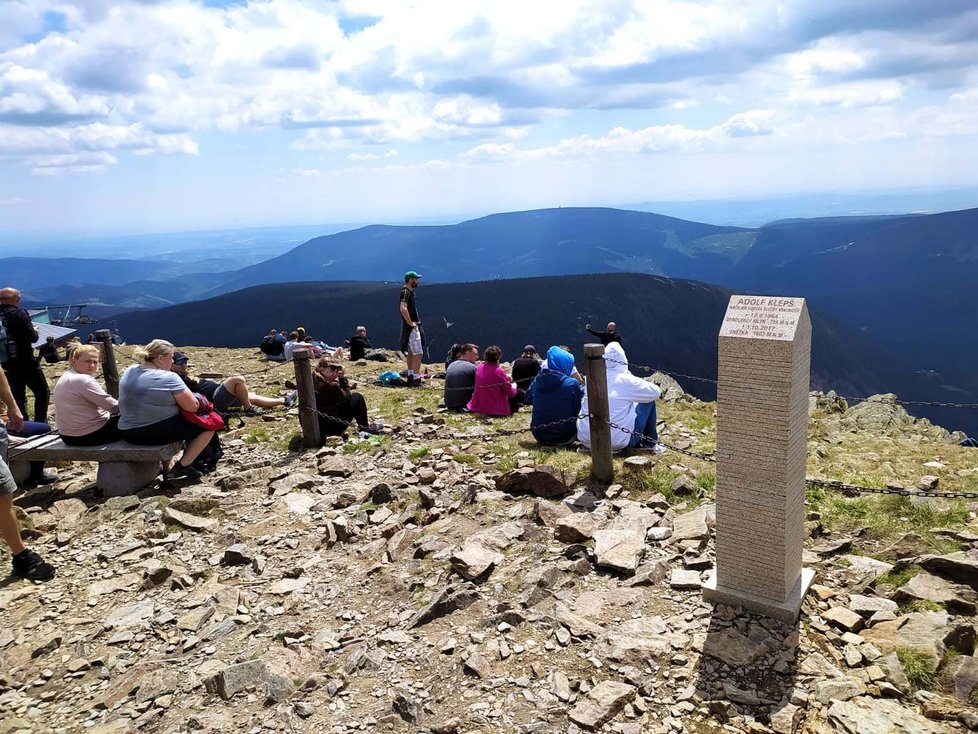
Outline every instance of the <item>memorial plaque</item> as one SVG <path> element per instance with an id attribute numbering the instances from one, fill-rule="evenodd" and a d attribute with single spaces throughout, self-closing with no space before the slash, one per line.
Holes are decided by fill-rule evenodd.
<path id="1" fill-rule="evenodd" d="M 708 600 L 743 607 L 793 624 L 814 573 L 802 568 L 811 325 L 804 299 L 785 297 L 732 295 L 719 335 L 718 396 L 717 400 L 716 569 L 703 589 Z"/>

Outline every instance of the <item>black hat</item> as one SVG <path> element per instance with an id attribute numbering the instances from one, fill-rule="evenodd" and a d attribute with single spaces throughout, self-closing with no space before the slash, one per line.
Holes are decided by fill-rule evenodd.
<path id="1" fill-rule="evenodd" d="M 184 353 L 180 351 L 175 351 L 173 354 L 173 364 L 183 365 L 190 364 L 189 357 Z"/>

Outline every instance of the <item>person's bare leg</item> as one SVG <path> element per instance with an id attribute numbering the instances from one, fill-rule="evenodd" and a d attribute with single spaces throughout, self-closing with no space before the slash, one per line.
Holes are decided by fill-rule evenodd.
<path id="1" fill-rule="evenodd" d="M 20 526 L 15 513 L 13 497 L 10 493 L 0 496 L 0 536 L 9 547 L 12 555 L 23 552 L 26 548 L 21 538 L 20 531 Z"/>
<path id="2" fill-rule="evenodd" d="M 422 355 L 418 354 L 419 355 L 408 355 L 407 360 L 407 366 L 408 370 L 413 371 L 416 375 L 420 375 L 421 367 L 421 359 Z"/>
<path id="3" fill-rule="evenodd" d="M 192 464 L 210 442 L 214 433 L 212 430 L 203 432 L 187 443 L 183 453 L 179 462 L 182 466 L 188 466 Z"/>
<path id="4" fill-rule="evenodd" d="M 285 403 L 285 398 L 272 398 L 263 396 L 249 392 L 248 394 L 250 403 L 253 405 L 264 408 L 271 408 L 283 406 Z"/>
<path id="5" fill-rule="evenodd" d="M 251 407 L 250 393 L 243 375 L 235 375 L 226 379 L 223 383 L 223 387 L 234 395 L 241 404 L 241 407 L 246 410 Z"/>

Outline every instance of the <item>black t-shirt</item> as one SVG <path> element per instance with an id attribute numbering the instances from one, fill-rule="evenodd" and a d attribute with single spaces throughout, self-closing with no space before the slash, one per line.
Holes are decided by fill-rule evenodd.
<path id="1" fill-rule="evenodd" d="M 17 354 L 10 356 L 17 361 L 34 361 L 33 343 L 37 338 L 37 333 L 26 310 L 18 308 L 12 304 L 0 305 L 0 314 L 4 318 L 8 339 L 12 344 Z"/>
<path id="2" fill-rule="evenodd" d="M 38 348 L 38 357 L 45 359 L 46 362 L 51 363 L 56 363 L 60 361 L 60 357 L 57 349 L 53 344 L 45 343 Z"/>
<path id="3" fill-rule="evenodd" d="M 220 384 L 209 379 L 195 380 L 187 375 L 179 373 L 177 373 L 186 386 L 193 392 L 200 394 L 212 401 L 215 393 Z"/>
<path id="4" fill-rule="evenodd" d="M 419 317 L 416 304 L 416 300 L 414 290 L 405 285 L 401 291 L 400 298 L 400 302 L 407 304 L 408 313 L 412 322 L 416 323 L 419 321 Z M 404 326 L 407 327 L 407 322 L 404 322 Z"/>
<path id="5" fill-rule="evenodd" d="M 533 379 L 539 372 L 541 368 L 540 363 L 535 359 L 531 357 L 520 357 L 513 362 L 512 369 L 512 378 L 518 388 L 525 390 L 529 387 Z"/>
<path id="6" fill-rule="evenodd" d="M 367 349 L 372 349 L 372 346 L 367 338 L 368 337 L 356 335 L 350 338 L 350 357 L 351 361 L 362 359 L 365 355 Z"/>

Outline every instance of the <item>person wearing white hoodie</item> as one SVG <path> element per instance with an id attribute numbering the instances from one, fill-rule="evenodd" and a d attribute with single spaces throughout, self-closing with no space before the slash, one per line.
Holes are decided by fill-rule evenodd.
<path id="1" fill-rule="evenodd" d="M 662 395 L 659 387 L 630 373 L 627 366 L 627 357 L 620 343 L 612 342 L 605 346 L 604 356 L 606 365 L 610 423 L 632 430 L 633 434 L 613 427 L 611 431 L 612 451 L 638 447 L 651 449 L 657 453 L 662 453 L 666 449 L 658 443 L 656 424 L 657 416 L 655 401 Z M 586 394 L 582 404 L 581 416 L 577 423 L 577 437 L 587 448 L 591 446 L 588 398 Z"/>

